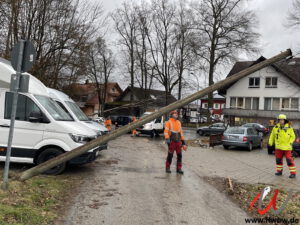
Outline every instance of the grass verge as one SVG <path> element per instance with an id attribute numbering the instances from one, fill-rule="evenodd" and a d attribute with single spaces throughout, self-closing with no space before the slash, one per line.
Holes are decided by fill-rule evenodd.
<path id="1" fill-rule="evenodd" d="M 52 176 L 45 176 L 43 175 L 37 176 L 24 182 L 20 182 L 16 180 L 17 172 L 10 172 L 9 189 L 7 192 L 0 189 L 0 225 L 44 225 L 53 224 L 59 215 L 59 211 L 64 204 L 64 200 L 66 200 L 71 193 L 70 190 L 74 190 L 74 182 L 77 182 L 78 178 L 66 175 Z"/>
<path id="2" fill-rule="evenodd" d="M 251 212 L 249 209 L 250 204 L 257 194 L 261 192 L 266 186 L 270 186 L 272 191 L 266 198 L 264 201 L 265 207 L 269 204 L 276 188 L 271 185 L 261 184 L 248 184 L 235 182 L 233 179 L 231 182 L 232 186 L 230 188 L 229 179 L 214 177 L 205 177 L 206 181 L 211 184 L 215 187 L 220 191 L 226 194 L 245 211 L 253 218 L 262 218 L 269 217 L 290 220 L 294 218 L 300 219 L 300 193 L 294 193 L 292 197 L 289 201 L 286 208 L 277 216 L 273 215 L 272 210 L 271 210 L 264 215 L 260 215 L 257 210 L 257 202 Z M 277 197 L 277 208 L 280 208 L 286 199 L 288 194 L 288 190 L 283 189 L 279 189 L 279 193 Z M 267 223 L 275 225 L 284 223 L 269 222 Z M 292 223 L 295 224 L 300 224 L 298 223 Z"/>

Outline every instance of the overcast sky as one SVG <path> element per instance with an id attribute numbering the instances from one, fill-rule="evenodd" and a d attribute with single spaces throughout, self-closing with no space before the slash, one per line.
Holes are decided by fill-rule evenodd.
<path id="1" fill-rule="evenodd" d="M 291 9 L 293 0 L 248 0 L 248 6 L 254 10 L 257 15 L 259 23 L 258 27 L 258 31 L 261 35 L 261 40 L 262 54 L 267 57 L 270 57 L 278 53 L 287 49 L 287 48 L 291 48 L 294 52 L 299 51 L 300 47 L 300 29 L 297 31 L 289 29 L 284 26 L 286 19 L 288 10 Z M 119 6 L 124 0 L 103 0 L 102 2 L 106 12 L 112 11 Z"/>
<path id="2" fill-rule="evenodd" d="M 292 4 L 293 0 L 247 0 L 246 5 L 256 13 L 259 24 L 257 26 L 257 31 L 261 36 L 260 40 L 261 54 L 262 55 L 268 58 L 273 56 L 291 47 L 294 55 L 299 54 L 296 56 L 300 57 L 299 53 L 300 51 L 300 28 L 296 29 L 291 29 L 286 27 L 287 17 L 288 11 L 292 8 Z M 106 12 L 110 12 L 120 6 L 123 0 L 103 0 L 102 2 Z M 223 70 L 223 74 L 220 74 L 219 80 L 225 78 L 231 67 L 230 65 L 227 69 Z M 256 56 L 250 56 L 251 58 L 248 56 L 244 56 L 241 60 L 257 60 Z M 127 85 L 125 80 L 123 87 Z M 94 1 L 100 1 L 98 0 L 91 0 Z M 117 77 L 119 74 L 117 71 Z M 114 39 L 113 37 L 110 38 Z"/>

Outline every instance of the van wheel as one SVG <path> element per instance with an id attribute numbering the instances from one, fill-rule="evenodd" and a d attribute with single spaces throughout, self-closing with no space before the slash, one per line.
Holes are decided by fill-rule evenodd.
<path id="1" fill-rule="evenodd" d="M 38 165 L 46 161 L 56 157 L 57 156 L 63 153 L 61 150 L 54 148 L 48 148 L 39 154 L 37 160 L 37 165 Z M 43 173 L 45 174 L 52 175 L 56 175 L 60 174 L 64 171 L 66 167 L 66 163 L 63 163 L 59 165 L 50 169 Z"/>
<path id="2" fill-rule="evenodd" d="M 153 137 L 157 136 L 157 134 L 156 130 L 152 130 L 151 133 L 151 138 L 155 138 Z"/>
<path id="3" fill-rule="evenodd" d="M 253 144 L 250 142 L 248 146 L 248 150 L 251 151 L 253 150 Z"/>

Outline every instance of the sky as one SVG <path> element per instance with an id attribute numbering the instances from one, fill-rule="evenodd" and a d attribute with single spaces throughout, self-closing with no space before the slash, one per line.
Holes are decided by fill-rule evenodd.
<path id="1" fill-rule="evenodd" d="M 273 56 L 291 47 L 294 55 L 300 55 L 300 27 L 296 29 L 287 28 L 286 24 L 287 20 L 287 15 L 289 11 L 292 7 L 293 0 L 246 0 L 246 5 L 255 12 L 258 22 L 257 27 L 257 31 L 260 35 L 260 41 L 259 46 L 261 50 L 260 55 L 256 56 L 247 56 L 245 55 L 241 56 L 241 60 L 255 60 L 261 55 L 262 55 L 268 58 Z M 110 12 L 120 6 L 123 0 L 103 0 L 102 3 L 105 11 Z M 224 75 L 219 78 L 224 79 L 231 68 L 230 65 L 224 74 Z M 98 0 L 91 0 L 94 1 L 100 1 Z"/>
<path id="2" fill-rule="evenodd" d="M 270 57 L 277 54 L 281 51 L 291 48 L 295 52 L 300 52 L 300 41 L 299 37 L 300 33 L 300 27 L 298 32 L 294 30 L 287 28 L 285 25 L 288 11 L 292 8 L 292 4 L 293 0 L 248 0 L 246 4 L 247 4 L 250 9 L 253 9 L 257 16 L 259 24 L 258 25 L 258 31 L 261 35 L 261 39 L 260 43 L 261 47 L 261 54 L 266 57 Z M 106 12 L 112 11 L 113 10 L 120 6 L 123 0 L 103 0 L 102 3 Z"/>

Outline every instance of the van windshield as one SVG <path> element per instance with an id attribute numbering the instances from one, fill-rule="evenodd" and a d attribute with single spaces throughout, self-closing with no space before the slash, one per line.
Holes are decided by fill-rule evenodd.
<path id="1" fill-rule="evenodd" d="M 80 121 L 89 121 L 88 117 L 86 116 L 78 106 L 77 104 L 73 102 L 65 101 L 65 102 L 71 110 L 76 116 Z"/>
<path id="2" fill-rule="evenodd" d="M 45 96 L 35 95 L 36 98 L 39 102 L 47 111 L 55 120 L 60 121 L 73 121 L 73 118 L 70 117 L 54 100 L 50 98 Z"/>

